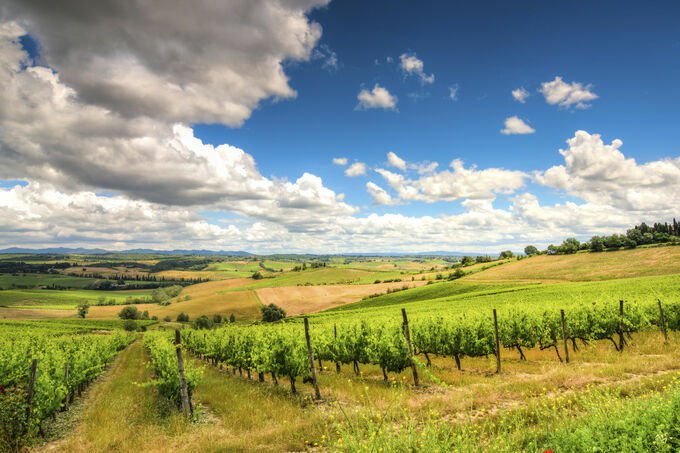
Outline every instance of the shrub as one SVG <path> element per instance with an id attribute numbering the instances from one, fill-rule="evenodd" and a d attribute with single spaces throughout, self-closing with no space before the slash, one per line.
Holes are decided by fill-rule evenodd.
<path id="1" fill-rule="evenodd" d="M 267 306 L 263 306 L 261 310 L 262 310 L 262 322 L 273 322 L 277 321 L 286 317 L 286 314 L 284 310 L 274 304 L 270 304 Z"/>
<path id="2" fill-rule="evenodd" d="M 171 317 L 168 315 L 164 317 L 164 321 L 167 322 L 171 322 Z"/>
<path id="3" fill-rule="evenodd" d="M 149 312 L 145 310 L 142 314 L 141 319 L 143 320 L 147 320 L 151 319 L 149 317 Z"/>
<path id="4" fill-rule="evenodd" d="M 90 305 L 87 302 L 77 307 L 77 313 L 80 318 L 85 318 L 89 310 Z"/>
<path id="5" fill-rule="evenodd" d="M 132 332 L 137 330 L 137 323 L 133 320 L 135 319 L 126 319 L 123 325 L 124 330 Z"/>
<path id="6" fill-rule="evenodd" d="M 119 312 L 118 316 L 120 319 L 124 319 L 133 320 L 141 318 L 141 314 L 135 305 L 127 305 Z"/>
<path id="7" fill-rule="evenodd" d="M 155 321 L 159 320 L 158 319 L 158 316 L 154 315 L 151 319 Z"/>
<path id="8" fill-rule="evenodd" d="M 213 317 L 213 323 L 218 324 L 222 323 L 222 316 L 219 314 L 215 314 Z"/>
<path id="9" fill-rule="evenodd" d="M 234 323 L 236 319 L 233 313 L 230 316 L 229 321 L 230 323 Z"/>
<path id="10" fill-rule="evenodd" d="M 213 323 L 206 315 L 202 315 L 193 322 L 193 327 L 197 329 L 210 329 L 213 327 Z"/>
<path id="11" fill-rule="evenodd" d="M 177 322 L 189 322 L 190 318 L 189 315 L 182 312 L 176 317 Z"/>
<path id="12" fill-rule="evenodd" d="M 253 272 L 252 277 L 253 279 L 258 280 L 263 278 L 262 274 L 258 271 L 254 273 Z"/>

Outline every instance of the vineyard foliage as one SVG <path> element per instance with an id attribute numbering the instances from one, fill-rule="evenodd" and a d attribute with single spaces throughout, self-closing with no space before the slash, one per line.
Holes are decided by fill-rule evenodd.
<path id="1" fill-rule="evenodd" d="M 0 324 L 0 405 L 10 404 L 17 399 L 17 395 L 25 395 L 28 389 L 32 363 L 35 358 L 37 362 L 30 418 L 22 419 L 19 428 L 12 433 L 0 432 L 5 441 L 14 438 L 18 434 L 30 434 L 39 429 L 41 421 L 58 411 L 66 404 L 68 396 L 81 389 L 103 371 L 119 351 L 134 340 L 134 336 L 118 332 L 102 335 L 72 333 L 71 327 L 31 328 L 21 325 Z M 16 420 L 0 420 L 0 431 L 16 423 Z M 11 412 L 2 412 L 3 416 L 14 417 Z M 66 365 L 68 365 L 68 378 L 66 374 Z M 26 399 L 20 398 L 25 406 Z"/>
<path id="2" fill-rule="evenodd" d="M 154 371 L 157 377 L 152 384 L 158 388 L 159 393 L 174 402 L 179 408 L 181 405 L 181 394 L 178 361 L 175 345 L 173 339 L 168 333 L 162 332 L 152 332 L 144 334 L 143 344 L 148 350 L 151 356 Z M 188 392 L 190 397 L 193 391 L 200 382 L 202 377 L 203 369 L 195 366 L 188 361 L 184 361 L 184 373 Z"/>
<path id="3" fill-rule="evenodd" d="M 189 331 L 185 333 L 185 341 L 188 347 L 202 356 L 235 368 L 242 368 L 289 377 L 293 382 L 296 377 L 306 378 L 310 371 L 302 324 L 292 322 L 271 327 L 260 325 L 245 327 L 230 326 L 211 331 Z M 402 324 L 397 318 L 368 323 L 364 320 L 347 321 L 345 317 L 340 325 L 327 322 L 332 318 L 321 318 L 322 322 L 312 325 L 311 332 L 313 350 L 316 358 L 332 362 L 353 365 L 355 371 L 359 373 L 359 364 L 380 365 L 387 379 L 387 372 L 400 372 L 411 364 Z M 454 358 L 460 370 L 462 358 L 486 356 L 496 354 L 493 318 L 491 313 L 470 311 L 465 314 L 418 316 L 409 323 L 415 354 L 432 354 Z M 619 314 L 619 303 L 592 303 L 573 307 L 566 313 L 566 338 L 573 344 L 610 339 L 618 349 L 622 326 L 624 338 L 636 332 L 661 326 L 660 313 L 657 304 L 625 303 L 623 318 Z M 536 348 L 554 348 L 561 361 L 560 346 L 563 339 L 560 310 L 524 309 L 512 308 L 499 312 L 499 339 L 502 347 L 520 351 L 522 358 L 524 350 Z M 667 328 L 676 330 L 680 329 L 680 303 L 666 303 L 665 318 Z"/>

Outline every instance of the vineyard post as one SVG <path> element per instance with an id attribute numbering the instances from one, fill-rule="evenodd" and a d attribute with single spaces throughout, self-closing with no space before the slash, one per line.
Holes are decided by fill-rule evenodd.
<path id="1" fill-rule="evenodd" d="M 337 343 L 337 324 L 334 324 L 334 337 Z M 339 362 L 336 362 L 336 372 L 339 373 L 340 373 L 341 369 L 340 364 Z"/>
<path id="2" fill-rule="evenodd" d="M 175 337 L 176 351 L 178 362 L 178 366 L 180 385 L 182 407 L 185 418 L 188 418 L 193 415 L 189 398 L 184 372 L 184 364 L 181 346 L 181 334 L 179 329 L 175 329 Z"/>
<path id="3" fill-rule="evenodd" d="M 624 301 L 620 299 L 619 304 L 619 313 L 620 317 L 619 324 L 619 351 L 622 352 L 624 347 L 624 332 L 623 321 L 624 305 Z"/>
<path id="4" fill-rule="evenodd" d="M 662 330 L 664 335 L 664 340 L 665 338 L 664 344 L 668 344 L 668 338 L 665 321 L 664 314 L 661 301 L 658 298 L 658 303 L 660 314 Z"/>
<path id="5" fill-rule="evenodd" d="M 419 386 L 418 377 L 414 356 L 413 349 L 410 337 L 410 333 L 409 329 L 407 316 L 406 311 L 403 307 L 402 309 L 403 323 L 403 329 L 406 340 L 408 347 L 410 359 L 413 375 L 414 380 L 414 384 L 416 387 Z"/>
<path id="6" fill-rule="evenodd" d="M 561 317 L 562 333 L 564 344 L 565 357 L 566 363 L 569 363 L 569 356 L 567 338 L 566 332 L 565 313 L 563 309 L 561 311 Z"/>
<path id="7" fill-rule="evenodd" d="M 33 359 L 30 372 L 29 385 L 28 389 L 27 402 L 27 410 L 26 408 L 27 416 L 27 423 L 30 423 L 30 419 L 32 411 L 32 403 L 34 392 L 35 379 L 36 375 L 37 365 L 38 359 Z"/>
<path id="8" fill-rule="evenodd" d="M 493 309 L 494 325 L 496 348 L 497 369 L 496 373 L 500 373 L 501 371 L 500 347 L 500 342 L 498 328 L 497 316 L 497 312 L 495 308 Z"/>
<path id="9" fill-rule="evenodd" d="M 309 327 L 308 318 L 306 317 L 304 318 L 305 336 L 308 350 L 309 360 L 312 376 L 313 383 L 315 391 L 315 395 L 317 400 L 321 399 L 317 378 L 314 358 L 309 331 Z"/>

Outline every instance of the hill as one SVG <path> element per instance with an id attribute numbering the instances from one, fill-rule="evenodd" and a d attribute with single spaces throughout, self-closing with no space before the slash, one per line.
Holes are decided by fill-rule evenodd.
<path id="1" fill-rule="evenodd" d="M 593 253 L 585 252 L 569 255 L 541 255 L 513 262 L 462 278 L 466 281 L 489 282 L 540 282 L 545 283 L 567 281 L 594 281 L 636 277 L 675 274 L 680 273 L 680 247 L 674 246 L 657 247 Z"/>

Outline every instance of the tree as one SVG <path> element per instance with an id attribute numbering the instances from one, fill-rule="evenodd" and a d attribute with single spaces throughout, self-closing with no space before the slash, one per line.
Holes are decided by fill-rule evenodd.
<path id="1" fill-rule="evenodd" d="M 137 329 L 137 323 L 132 319 L 126 319 L 123 325 L 124 330 L 129 331 L 136 331 Z"/>
<path id="2" fill-rule="evenodd" d="M 120 319 L 124 319 L 133 320 L 141 318 L 141 314 L 135 305 L 127 305 L 119 312 L 118 316 Z"/>
<path id="3" fill-rule="evenodd" d="M 151 319 L 149 317 L 149 312 L 145 310 L 142 314 L 141 319 L 143 320 L 147 320 Z"/>
<path id="4" fill-rule="evenodd" d="M 215 314 L 213 317 L 213 323 L 218 324 L 222 323 L 222 316 L 219 314 Z"/>
<path id="5" fill-rule="evenodd" d="M 538 254 L 540 252 L 539 251 L 536 247 L 532 245 L 529 245 L 525 247 L 524 251 L 525 255 L 529 256 Z"/>
<path id="6" fill-rule="evenodd" d="M 230 323 L 234 323 L 236 319 L 233 313 L 230 316 L 229 321 Z"/>
<path id="7" fill-rule="evenodd" d="M 602 238 L 596 235 L 591 238 L 590 243 L 590 250 L 594 252 L 600 252 L 604 250 L 605 248 L 604 242 Z"/>
<path id="8" fill-rule="evenodd" d="M 85 318 L 89 310 L 90 305 L 87 302 L 77 307 L 77 313 L 80 318 Z"/>
<path id="9" fill-rule="evenodd" d="M 262 322 L 273 322 L 277 321 L 286 317 L 286 314 L 284 310 L 274 304 L 269 304 L 268 306 L 264 306 L 261 308 L 262 312 Z"/>
<path id="10" fill-rule="evenodd" d="M 258 271 L 256 271 L 256 272 L 252 274 L 252 278 L 256 280 L 259 280 L 263 278 L 262 274 Z"/>
<path id="11" fill-rule="evenodd" d="M 464 256 L 461 262 L 462 266 L 469 266 L 476 263 L 475 259 L 470 256 Z"/>
<path id="12" fill-rule="evenodd" d="M 213 322 L 205 315 L 203 315 L 199 317 L 193 322 L 193 327 L 197 329 L 211 329 L 213 326 Z"/>
<path id="13" fill-rule="evenodd" d="M 177 322 L 189 322 L 190 318 L 189 315 L 182 312 L 176 317 Z"/>
<path id="14" fill-rule="evenodd" d="M 171 322 L 171 317 L 168 315 L 166 315 L 163 320 L 166 322 Z"/>
<path id="15" fill-rule="evenodd" d="M 576 253 L 580 248 L 580 243 L 577 239 L 573 238 L 567 238 L 558 249 L 558 253 L 571 254 Z"/>
<path id="16" fill-rule="evenodd" d="M 504 259 L 511 258 L 514 256 L 513 252 L 509 250 L 505 251 L 502 251 L 500 254 L 500 259 Z"/>

